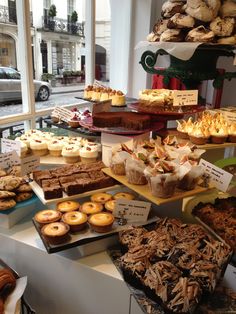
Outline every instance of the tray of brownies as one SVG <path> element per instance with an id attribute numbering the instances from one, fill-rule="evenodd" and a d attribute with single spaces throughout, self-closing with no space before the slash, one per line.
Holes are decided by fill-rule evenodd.
<path id="1" fill-rule="evenodd" d="M 156 223 L 141 227 L 131 227 L 119 233 L 119 238 L 120 246 L 110 250 L 110 255 L 116 266 L 119 269 L 132 292 L 145 313 L 200 313 L 200 309 L 202 304 L 210 299 L 215 292 L 219 282 L 223 276 L 227 265 L 232 255 L 232 250 L 226 243 L 212 237 L 202 226 L 195 224 L 183 224 L 179 219 L 159 218 Z"/>

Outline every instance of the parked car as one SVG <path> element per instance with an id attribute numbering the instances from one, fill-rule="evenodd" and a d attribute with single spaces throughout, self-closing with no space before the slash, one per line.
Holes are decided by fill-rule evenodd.
<path id="1" fill-rule="evenodd" d="M 0 67 L 0 103 L 11 101 L 19 100 L 22 98 L 21 91 L 21 76 L 19 72 L 14 69 L 10 67 Z M 35 98 L 36 99 L 40 101 L 46 101 L 49 97 L 51 93 L 52 89 L 50 84 L 46 82 L 34 80 Z"/>

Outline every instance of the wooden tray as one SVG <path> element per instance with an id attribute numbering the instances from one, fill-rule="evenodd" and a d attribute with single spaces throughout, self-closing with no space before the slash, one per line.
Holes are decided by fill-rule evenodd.
<path id="1" fill-rule="evenodd" d="M 103 168 L 102 171 L 116 180 L 129 188 L 137 193 L 141 195 L 155 204 L 160 205 L 174 201 L 187 197 L 200 193 L 204 192 L 210 189 L 211 188 L 204 188 L 199 186 L 192 190 L 188 191 L 177 190 L 173 196 L 169 198 L 165 199 L 163 198 L 159 198 L 152 195 L 148 185 L 136 185 L 130 184 L 125 176 L 121 176 L 115 175 L 112 172 L 110 168 Z"/>
<path id="2" fill-rule="evenodd" d="M 44 198 L 44 194 L 42 188 L 34 181 L 33 181 L 29 183 L 35 193 L 41 201 L 42 203 L 46 205 L 51 204 L 62 201 L 71 200 L 84 197 L 89 196 L 93 194 L 111 190 L 121 187 L 119 184 L 104 188 L 95 190 L 93 190 L 78 194 L 69 196 L 65 193 L 63 191 L 63 196 L 60 198 L 58 198 L 47 200 Z"/>

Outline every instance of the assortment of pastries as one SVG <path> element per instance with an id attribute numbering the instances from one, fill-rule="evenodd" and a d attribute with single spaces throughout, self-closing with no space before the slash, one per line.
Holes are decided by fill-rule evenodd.
<path id="1" fill-rule="evenodd" d="M 177 129 L 182 137 L 190 139 L 192 143 L 199 145 L 205 144 L 209 141 L 216 144 L 222 144 L 228 140 L 235 143 L 236 141 L 236 123 L 234 122 L 229 123 L 224 117 L 222 113 L 218 113 L 212 114 L 206 111 L 201 114 L 199 118 L 195 122 L 191 117 L 187 120 L 177 121 L 178 124 Z"/>
<path id="2" fill-rule="evenodd" d="M 125 96 L 122 91 L 118 91 L 110 88 L 107 88 L 103 87 L 90 85 L 86 87 L 84 91 L 84 99 L 92 100 L 93 101 L 98 102 L 102 101 L 111 100 L 112 107 L 113 106 L 118 107 L 125 106 L 126 104 L 126 100 Z"/>
<path id="3" fill-rule="evenodd" d="M 125 175 L 129 183 L 136 185 L 143 185 L 148 184 L 152 194 L 157 197 L 164 198 L 169 198 L 174 194 L 177 187 L 184 190 L 190 190 L 195 188 L 203 172 L 202 168 L 198 164 L 198 160 L 205 150 L 198 149 L 190 143 L 181 144 L 176 138 L 167 137 L 162 144 L 155 140 L 145 141 L 141 143 L 133 150 L 128 149 L 125 145 L 121 145 L 120 149 L 113 151 L 110 162 L 110 167 L 112 172 L 117 175 Z"/>
<path id="4" fill-rule="evenodd" d="M 105 165 L 101 162 L 93 162 L 95 163 L 83 164 L 76 164 L 63 166 L 47 170 L 37 170 L 33 171 L 33 178 L 36 183 L 40 186 L 43 192 L 45 200 L 63 197 L 63 192 L 69 196 L 83 193 L 89 191 L 103 188 L 114 185 L 114 180 L 110 177 L 104 174 L 101 170 Z"/>
<path id="5" fill-rule="evenodd" d="M 209 203 L 205 204 L 201 203 L 196 206 L 192 211 L 193 214 L 198 217 L 218 234 L 225 242 L 229 244 L 236 254 L 236 228 L 235 230 L 236 222 L 236 198 L 234 197 L 223 199 L 216 199 L 214 203 Z"/>
<path id="6" fill-rule="evenodd" d="M 147 40 L 153 42 L 161 41 L 164 42 L 193 42 L 214 43 L 235 45 L 236 43 L 235 21 L 236 13 L 236 3 L 232 0 L 213 0 L 209 1 L 201 0 L 170 0 L 164 2 L 161 13 L 162 18 L 157 21 L 153 28 L 152 32 L 147 36 Z"/>
<path id="7" fill-rule="evenodd" d="M 81 162 L 88 163 L 96 161 L 101 150 L 101 144 L 92 142 L 87 139 L 80 137 L 60 136 L 56 136 L 51 132 L 45 132 L 38 130 L 29 130 L 19 137 L 14 140 L 22 142 L 26 149 L 25 153 L 31 153 L 38 156 L 44 156 L 49 154 L 52 156 L 58 157 L 63 156 L 66 163 L 73 163 L 81 161 Z"/>
<path id="8" fill-rule="evenodd" d="M 219 241 L 213 239 L 201 226 L 197 225 L 183 224 L 180 220 L 165 218 L 160 220 L 150 229 L 146 229 L 142 227 L 130 227 L 125 230 L 120 232 L 119 237 L 122 248 L 125 253 L 120 257 L 119 264 L 127 282 L 144 291 L 146 295 L 163 306 L 166 311 L 173 313 L 192 313 L 201 299 L 202 294 L 213 292 L 218 281 L 229 260 L 231 253 L 229 246 Z"/>
<path id="9" fill-rule="evenodd" d="M 113 195 L 105 192 L 93 194 L 89 201 L 83 202 L 81 205 L 79 202 L 70 200 L 61 202 L 56 205 L 56 209 L 45 209 L 40 211 L 35 214 L 34 219 L 40 228 L 42 234 L 48 242 L 54 245 L 68 241 L 70 238 L 70 233 L 76 233 L 85 230 L 89 224 L 90 229 L 98 233 L 105 233 L 111 231 L 115 219 L 113 212 L 116 200 L 121 198 L 130 199 L 134 199 L 134 195 L 132 193 L 124 192 L 118 192 Z M 114 204 L 110 204 L 112 200 Z"/>
<path id="10" fill-rule="evenodd" d="M 13 207 L 18 203 L 26 200 L 31 198 L 33 196 L 33 192 L 31 187 L 30 186 L 27 182 L 27 178 L 22 177 L 21 174 L 20 166 L 13 166 L 6 170 L 1 168 L 0 169 L 0 211 L 8 210 L 9 209 Z"/>

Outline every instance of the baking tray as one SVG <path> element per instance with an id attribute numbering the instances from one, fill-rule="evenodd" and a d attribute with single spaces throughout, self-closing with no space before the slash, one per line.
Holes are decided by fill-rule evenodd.
<path id="1" fill-rule="evenodd" d="M 205 188 L 198 186 L 194 189 L 189 191 L 178 190 L 178 188 L 175 193 L 172 197 L 168 198 L 159 198 L 152 195 L 150 190 L 148 184 L 144 185 L 135 185 L 128 183 L 126 176 L 114 175 L 111 170 L 110 168 L 103 168 L 102 171 L 130 189 L 157 205 L 160 205 L 171 202 L 200 193 L 205 192 L 211 188 Z"/>
<path id="2" fill-rule="evenodd" d="M 236 313 L 236 299 L 235 292 L 230 289 L 225 287 L 223 282 L 218 284 L 213 294 L 207 297 L 204 301 L 200 303 L 195 311 L 196 314 L 210 314 L 214 313 L 225 314 Z M 148 314 L 167 314 L 160 305 L 149 298 L 146 295 L 142 290 L 135 288 L 127 282 L 125 281 L 130 291 L 130 292 L 137 302 L 143 313 Z M 109 255 L 117 269 L 122 276 L 122 271 L 119 264 L 119 259 L 122 255 L 121 250 L 119 246 L 114 246 L 116 247 L 111 248 L 107 251 Z M 235 272 L 231 275 L 235 276 Z"/>
<path id="3" fill-rule="evenodd" d="M 154 208 L 152 208 L 149 214 L 149 218 L 147 221 L 134 223 L 134 222 L 125 224 L 127 225 L 119 226 L 117 218 L 114 223 L 111 231 L 107 233 L 97 233 L 91 230 L 88 225 L 86 230 L 75 233 L 74 234 L 70 233 L 70 237 L 69 241 L 58 245 L 53 245 L 48 242 L 41 233 L 41 229 L 33 217 L 32 221 L 44 245 L 46 249 L 49 254 L 58 252 L 89 243 L 106 238 L 112 237 L 120 231 L 126 229 L 128 225 L 134 225 L 138 226 L 142 225 L 146 225 L 156 221 L 158 218 L 156 215 Z M 125 187 L 115 186 L 111 192 L 112 195 L 117 192 L 132 192 Z M 87 196 L 86 198 L 79 199 L 79 202 L 82 203 L 89 200 Z M 137 194 L 135 200 L 142 200 Z M 95 191 L 91 191 L 90 195 L 95 193 Z M 75 197 L 72 199 L 76 199 Z"/>

